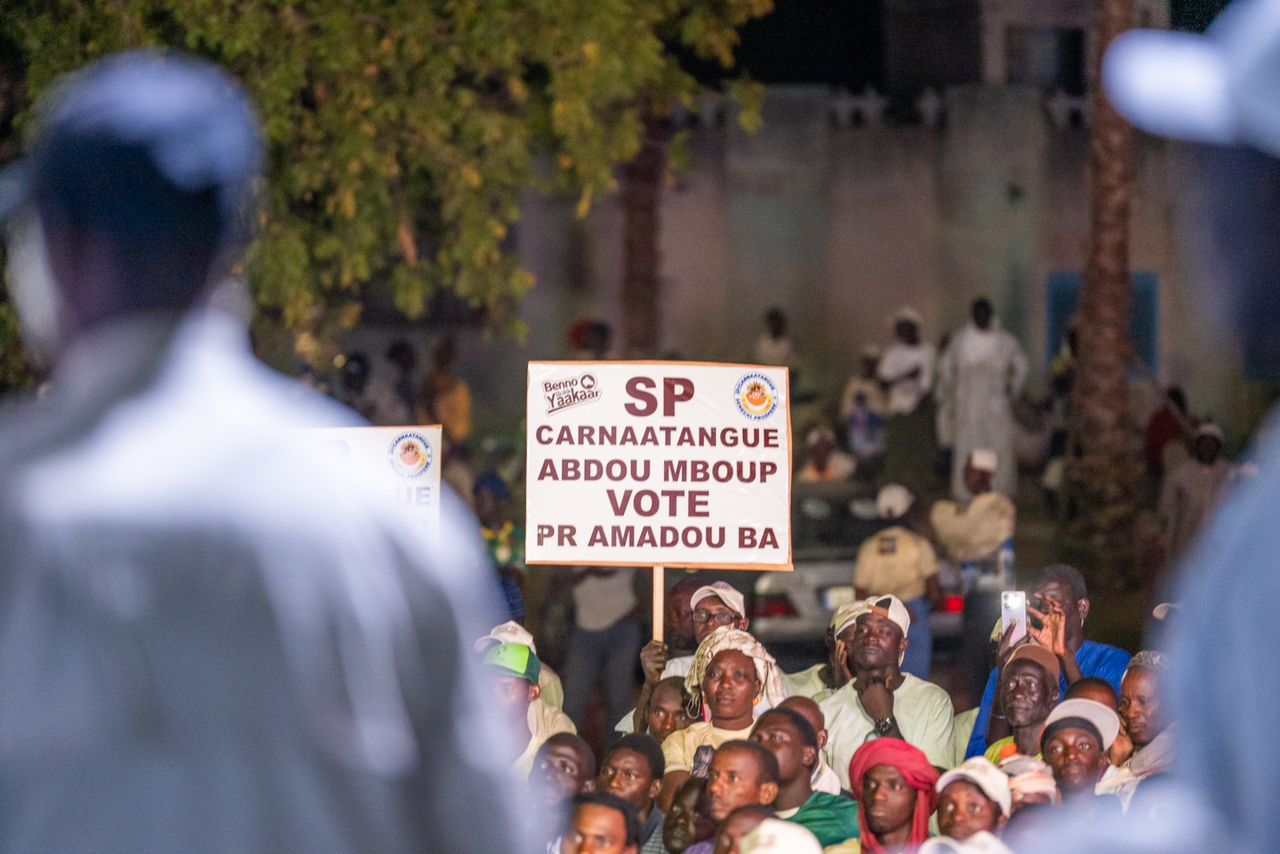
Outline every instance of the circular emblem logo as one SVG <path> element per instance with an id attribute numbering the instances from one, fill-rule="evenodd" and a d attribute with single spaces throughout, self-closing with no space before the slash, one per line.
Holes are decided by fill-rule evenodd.
<path id="1" fill-rule="evenodd" d="M 388 459 L 391 466 L 396 473 L 406 478 L 413 478 L 422 475 L 432 464 L 432 453 L 430 445 L 420 434 L 410 432 L 397 436 L 389 448 Z"/>
<path id="2" fill-rule="evenodd" d="M 580 384 L 582 388 L 589 391 L 595 388 L 597 384 L 597 381 L 594 375 L 590 373 L 583 373 L 580 378 Z"/>
<path id="3" fill-rule="evenodd" d="M 770 416 L 776 408 L 778 398 L 776 386 L 768 377 L 759 373 L 750 373 L 743 376 L 737 383 L 734 390 L 736 404 L 741 414 L 752 420 L 762 420 Z"/>

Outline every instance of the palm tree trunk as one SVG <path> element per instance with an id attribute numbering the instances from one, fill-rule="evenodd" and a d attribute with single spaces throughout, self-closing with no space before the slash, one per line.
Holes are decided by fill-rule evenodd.
<path id="1" fill-rule="evenodd" d="M 1128 332 L 1133 301 L 1129 264 L 1129 234 L 1133 173 L 1132 130 L 1106 99 L 1096 66 L 1093 70 L 1094 117 L 1090 155 L 1091 187 L 1091 236 L 1077 320 L 1078 344 L 1076 375 L 1072 398 L 1074 435 L 1080 455 L 1071 461 L 1070 483 L 1080 512 L 1081 534 L 1097 568 L 1119 574 L 1118 581 L 1130 581 L 1133 522 L 1136 514 L 1140 471 L 1138 437 L 1129 408 L 1127 365 L 1131 348 Z M 1133 23 L 1133 0 L 1099 0 L 1099 59 L 1113 39 Z"/>
<path id="2" fill-rule="evenodd" d="M 659 239 L 661 189 L 666 169 L 670 126 L 667 118 L 651 116 L 646 119 L 641 150 L 623 169 L 622 203 L 624 215 L 624 263 L 622 293 L 624 353 L 629 357 L 656 357 L 660 341 L 660 315 L 661 297 Z"/>

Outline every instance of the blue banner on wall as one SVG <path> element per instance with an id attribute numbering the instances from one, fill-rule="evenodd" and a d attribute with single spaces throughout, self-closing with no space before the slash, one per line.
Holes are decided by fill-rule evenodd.
<path id="1" fill-rule="evenodd" d="M 1158 274 L 1153 271 L 1132 271 L 1131 275 L 1133 283 L 1134 299 L 1129 331 L 1129 336 L 1138 357 L 1142 359 L 1153 373 L 1158 375 L 1159 366 L 1158 311 Z M 1046 364 L 1050 364 L 1059 351 L 1071 320 L 1077 309 L 1083 274 L 1076 272 L 1051 272 L 1046 279 Z"/>

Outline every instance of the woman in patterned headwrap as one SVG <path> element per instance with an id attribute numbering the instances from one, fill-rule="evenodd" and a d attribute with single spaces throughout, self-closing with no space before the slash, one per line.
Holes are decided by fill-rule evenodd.
<path id="1" fill-rule="evenodd" d="M 913 850 L 929 838 L 929 820 L 937 805 L 936 785 L 939 775 L 923 752 L 900 739 L 878 738 L 863 745 L 853 755 L 849 769 L 851 791 L 860 805 L 859 818 L 862 851 L 871 853 L 906 850 Z"/>
<path id="2" fill-rule="evenodd" d="M 715 748 L 730 740 L 748 738 L 756 717 L 789 696 L 777 662 L 757 640 L 745 631 L 724 627 L 706 637 L 695 654 L 685 685 L 691 697 L 690 716 L 698 720 L 685 729 L 673 733 L 663 741 L 666 771 L 658 804 L 665 812 L 680 784 L 691 775 L 704 771 Z"/>

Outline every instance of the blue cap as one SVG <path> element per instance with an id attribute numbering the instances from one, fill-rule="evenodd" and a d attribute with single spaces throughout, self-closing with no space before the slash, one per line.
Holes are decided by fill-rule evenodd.
<path id="1" fill-rule="evenodd" d="M 251 205 L 263 160 L 260 124 L 244 90 L 233 78 L 212 64 L 174 52 L 134 51 L 100 60 L 59 80 L 42 103 L 27 156 L 0 172 L 0 218 L 5 218 L 28 202 L 49 202 L 94 225 L 115 230 L 145 227 L 149 196 L 159 191 L 215 200 L 222 240 L 245 238 L 253 231 Z"/>

